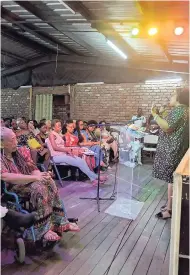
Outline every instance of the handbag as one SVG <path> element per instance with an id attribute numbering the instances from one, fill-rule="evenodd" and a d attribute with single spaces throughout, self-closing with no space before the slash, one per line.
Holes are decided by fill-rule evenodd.
<path id="1" fill-rule="evenodd" d="M 30 138 L 30 140 L 29 138 L 27 142 L 30 149 L 40 149 L 41 147 L 40 143 L 34 138 Z"/>

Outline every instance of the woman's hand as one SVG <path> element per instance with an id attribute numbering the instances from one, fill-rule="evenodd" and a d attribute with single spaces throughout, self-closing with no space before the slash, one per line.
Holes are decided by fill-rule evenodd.
<path id="1" fill-rule="evenodd" d="M 51 178 L 50 174 L 47 172 L 42 172 L 36 175 L 36 181 L 50 180 Z"/>
<path id="2" fill-rule="evenodd" d="M 65 148 L 65 153 L 66 153 L 71 156 L 73 156 L 73 152 L 72 148 Z"/>
<path id="3" fill-rule="evenodd" d="M 157 114 L 156 112 L 156 108 L 155 104 L 153 104 L 151 109 L 151 113 L 154 118 Z"/>
<path id="4" fill-rule="evenodd" d="M 92 142 L 93 145 L 100 145 L 100 141 L 96 141 L 98 142 Z"/>

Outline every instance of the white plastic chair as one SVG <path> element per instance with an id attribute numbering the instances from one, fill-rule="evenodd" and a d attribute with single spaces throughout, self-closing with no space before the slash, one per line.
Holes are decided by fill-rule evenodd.
<path id="1" fill-rule="evenodd" d="M 146 135 L 144 138 L 144 144 L 145 144 L 143 148 L 143 151 L 152 152 L 156 152 L 156 148 L 154 147 L 147 147 L 146 144 L 153 145 L 157 145 L 158 141 L 158 136 L 154 135 Z"/>

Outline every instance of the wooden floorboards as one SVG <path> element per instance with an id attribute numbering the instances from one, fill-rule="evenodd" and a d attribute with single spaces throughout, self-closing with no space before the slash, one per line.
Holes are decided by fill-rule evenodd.
<path id="1" fill-rule="evenodd" d="M 147 178 L 140 189 L 134 192 L 134 196 L 145 203 L 143 208 L 135 221 L 112 216 L 104 213 L 105 209 L 113 202 L 109 201 L 101 201 L 101 212 L 97 213 L 97 206 L 95 201 L 87 200 L 80 200 L 79 197 L 86 196 L 94 197 L 96 190 L 87 183 L 74 182 L 61 189 L 60 193 L 64 201 L 69 217 L 78 217 L 81 230 L 79 233 L 74 233 L 68 232 L 64 234 L 60 243 L 50 252 L 45 252 L 40 255 L 26 257 L 26 264 L 21 266 L 14 262 L 13 253 L 9 251 L 7 253 L 2 251 L 2 275 L 28 275 L 32 274 L 53 275 L 102 275 L 106 274 L 113 275 L 168 275 L 169 257 L 170 225 L 170 221 L 164 221 L 156 219 L 155 215 L 166 201 L 166 190 L 167 186 L 161 181 Z M 110 176 L 108 185 L 101 188 L 101 197 L 109 197 L 112 193 L 114 177 Z M 121 167 L 119 176 L 125 179 L 126 173 L 125 168 Z M 110 267 L 114 254 L 115 259 Z M 147 166 L 147 172 L 151 168 Z M 109 273 L 106 273 L 109 267 Z M 110 173 L 114 173 L 114 169 Z"/>

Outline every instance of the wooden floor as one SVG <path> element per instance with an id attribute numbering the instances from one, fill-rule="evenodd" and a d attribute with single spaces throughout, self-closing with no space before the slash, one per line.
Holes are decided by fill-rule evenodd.
<path id="1" fill-rule="evenodd" d="M 78 217 L 81 230 L 79 233 L 64 232 L 62 240 L 52 251 L 42 253 L 42 255 L 26 257 L 26 264 L 21 266 L 14 262 L 14 255 L 12 251 L 2 252 L 2 275 L 20 274 L 27 275 L 31 274 L 52 275 L 76 275 L 101 275 L 105 274 L 114 275 L 168 275 L 169 257 L 170 225 L 170 220 L 164 221 L 156 219 L 155 215 L 166 201 L 166 190 L 167 186 L 162 182 L 148 177 L 137 186 L 142 175 L 138 174 L 136 178 L 136 188 L 132 195 L 137 199 L 145 202 L 142 210 L 138 216 L 134 221 L 112 216 L 104 213 L 105 209 L 113 202 L 107 201 L 101 201 L 101 212 L 97 213 L 97 206 L 95 201 L 87 200 L 80 200 L 79 196 L 91 196 L 95 195 L 96 189 L 88 183 L 77 182 L 67 183 L 65 187 L 59 190 L 64 201 L 69 217 Z M 113 189 L 114 175 L 115 166 L 109 173 L 109 181 L 100 191 L 102 197 L 109 197 Z M 130 178 L 129 169 L 123 166 L 119 165 L 117 174 L 120 180 Z M 147 175 L 150 173 L 151 166 L 145 166 L 142 174 Z M 116 256 L 108 274 L 106 272 L 116 252 Z M 120 248 L 117 249 L 120 242 L 121 242 Z"/>

